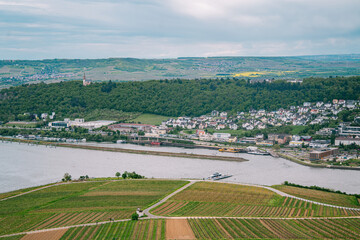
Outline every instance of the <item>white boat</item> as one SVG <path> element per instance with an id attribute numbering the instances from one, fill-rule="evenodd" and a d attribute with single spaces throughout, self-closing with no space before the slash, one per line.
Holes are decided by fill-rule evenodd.
<path id="1" fill-rule="evenodd" d="M 231 175 L 224 175 L 220 173 L 216 172 L 215 173 L 211 175 L 208 179 L 211 180 L 218 180 L 228 178 L 233 176 Z"/>
<path id="2" fill-rule="evenodd" d="M 251 151 L 249 152 L 248 153 L 248 154 L 259 155 L 270 155 L 270 153 L 261 151 Z"/>

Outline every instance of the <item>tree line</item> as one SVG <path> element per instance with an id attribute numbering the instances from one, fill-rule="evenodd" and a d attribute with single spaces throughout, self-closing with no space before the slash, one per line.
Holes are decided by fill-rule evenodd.
<path id="1" fill-rule="evenodd" d="M 55 111 L 58 116 L 69 116 L 73 114 L 86 113 L 99 109 L 116 110 L 126 112 L 136 112 L 149 113 L 175 117 L 184 115 L 191 116 L 197 116 L 208 113 L 215 109 L 219 111 L 226 111 L 232 113 L 254 109 L 274 110 L 291 106 L 300 105 L 306 101 L 314 102 L 319 101 L 329 102 L 333 99 L 349 99 L 358 100 L 360 96 L 360 76 L 355 77 L 319 78 L 304 79 L 303 83 L 289 83 L 282 81 L 256 83 L 234 78 L 185 80 L 181 79 L 173 80 L 158 80 L 139 82 L 126 82 L 118 83 L 112 82 L 94 83 L 89 86 L 83 86 L 81 81 L 72 81 L 48 84 L 43 83 L 18 86 L 0 90 L 0 121 L 17 120 L 18 116 L 24 113 L 50 113 Z"/>

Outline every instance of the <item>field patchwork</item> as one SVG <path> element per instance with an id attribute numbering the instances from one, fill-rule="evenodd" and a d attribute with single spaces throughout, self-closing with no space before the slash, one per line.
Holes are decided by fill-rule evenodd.
<path id="1" fill-rule="evenodd" d="M 186 181 L 148 180 L 121 180 L 119 181 L 96 181 L 66 184 L 54 186 L 0 202 L 0 235 L 27 231 L 89 223 L 93 223 L 114 220 L 125 219 L 129 219 L 132 213 L 134 213 L 138 207 L 144 209 L 159 200 L 173 191 L 187 183 Z"/>
<path id="2" fill-rule="evenodd" d="M 288 197 L 282 197 L 271 191 L 263 188 L 241 185 L 207 182 L 198 182 L 181 192 L 177 194 L 164 203 L 160 205 L 152 211 L 153 214 L 164 216 L 209 216 L 246 217 L 317 217 L 326 216 L 330 217 L 343 216 L 360 216 L 360 210 L 350 210 L 342 208 L 337 208 L 320 205 Z"/>

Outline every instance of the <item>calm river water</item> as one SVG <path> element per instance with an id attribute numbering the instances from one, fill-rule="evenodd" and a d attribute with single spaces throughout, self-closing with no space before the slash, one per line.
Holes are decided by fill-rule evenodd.
<path id="1" fill-rule="evenodd" d="M 226 181 L 267 185 L 280 184 L 285 181 L 306 185 L 316 185 L 352 193 L 360 193 L 360 171 L 314 168 L 299 165 L 284 159 L 267 156 L 257 156 L 239 153 L 235 154 L 250 161 L 245 162 L 234 162 L 157 156 L 88 150 L 65 148 L 52 148 L 44 146 L 33 146 L 21 143 L 0 142 L 0 192 L 3 192 L 59 181 L 65 172 L 69 172 L 74 178 L 87 174 L 91 177 L 101 177 L 114 176 L 117 171 L 134 171 L 149 178 L 206 178 L 216 171 L 234 175 Z M 162 147 L 140 146 L 128 144 L 104 144 L 86 143 L 92 145 L 161 151 L 182 152 L 217 155 L 235 155 L 231 153 L 221 153 L 215 150 L 201 149 L 193 149 Z"/>

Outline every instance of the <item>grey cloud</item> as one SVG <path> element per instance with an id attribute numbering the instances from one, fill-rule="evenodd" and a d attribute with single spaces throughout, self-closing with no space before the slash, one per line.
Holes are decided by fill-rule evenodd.
<path id="1" fill-rule="evenodd" d="M 360 1 L 354 0 L 335 1 L 331 0 L 273 0 L 228 0 L 224 1 L 210 0 L 154 0 L 120 1 L 110 0 L 106 1 L 34 0 L 29 1 L 21 0 L 0 0 L 0 56 L 5 59 L 20 58 L 79 57 L 163 57 L 225 55 L 282 55 L 352 53 L 360 52 L 360 47 L 357 43 L 360 37 Z M 46 49 L 45 53 L 37 49 Z M 29 7 L 29 2 L 34 5 Z"/>

